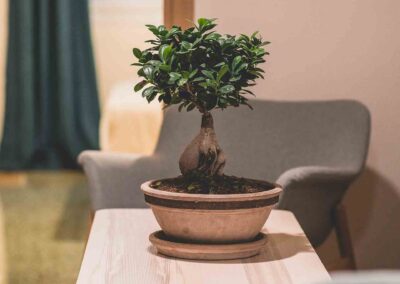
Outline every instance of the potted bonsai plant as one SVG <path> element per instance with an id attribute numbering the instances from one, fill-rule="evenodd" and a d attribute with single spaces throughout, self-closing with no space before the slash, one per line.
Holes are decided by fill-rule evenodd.
<path id="1" fill-rule="evenodd" d="M 255 239 L 265 222 L 273 206 L 278 200 L 282 188 L 269 182 L 224 175 L 226 156 L 218 143 L 211 110 L 244 105 L 251 107 L 245 94 L 254 94 L 247 88 L 254 85 L 257 78 L 263 78 L 264 71 L 257 66 L 266 61 L 262 58 L 269 53 L 262 48 L 270 42 L 265 42 L 255 33 L 249 36 L 243 34 L 238 36 L 222 35 L 214 31 L 215 19 L 200 18 L 194 27 L 184 30 L 176 26 L 168 29 L 163 26 L 146 25 L 156 38 L 147 41 L 152 46 L 142 51 L 134 47 L 133 54 L 139 61 L 132 65 L 139 66 L 138 75 L 144 79 L 135 86 L 135 91 L 142 91 L 142 96 L 150 102 L 156 99 L 167 107 L 178 105 L 179 111 L 198 111 L 201 115 L 201 125 L 199 133 L 184 150 L 179 160 L 179 167 L 182 175 L 174 178 L 146 182 L 142 186 L 146 201 L 150 206 L 159 224 L 167 236 L 180 240 L 201 243 L 225 243 L 250 242 Z"/>

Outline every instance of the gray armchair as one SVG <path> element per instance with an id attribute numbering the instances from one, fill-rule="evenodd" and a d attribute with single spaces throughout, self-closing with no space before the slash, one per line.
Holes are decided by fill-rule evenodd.
<path id="1" fill-rule="evenodd" d="M 220 144 L 227 156 L 226 174 L 275 181 L 283 186 L 284 190 L 277 207 L 293 211 L 313 245 L 319 245 L 327 236 L 333 226 L 333 210 L 340 201 L 350 184 L 363 169 L 368 149 L 370 126 L 370 118 L 368 110 L 360 103 L 348 100 L 308 102 L 284 102 L 252 100 L 253 111 L 244 107 L 214 112 L 215 127 Z M 175 176 L 179 174 L 178 161 L 181 152 L 199 130 L 200 124 L 200 116 L 197 112 L 185 113 L 178 113 L 174 107 L 165 112 L 163 124 L 158 144 L 154 155 L 150 156 L 104 153 L 96 151 L 85 151 L 78 157 L 89 180 L 92 209 L 146 207 L 139 187 L 142 182 L 151 179 Z"/>

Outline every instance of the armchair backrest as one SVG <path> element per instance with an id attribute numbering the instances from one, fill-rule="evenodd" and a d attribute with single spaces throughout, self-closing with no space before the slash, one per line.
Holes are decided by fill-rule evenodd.
<path id="1" fill-rule="evenodd" d="M 296 167 L 316 165 L 345 167 L 360 171 L 365 161 L 369 142 L 370 120 L 369 113 L 365 106 L 358 102 L 349 100 L 296 102 L 272 101 L 253 100 L 250 104 L 254 107 L 253 111 L 243 106 L 239 108 L 232 108 L 222 111 L 217 110 L 213 112 L 216 133 L 220 144 L 227 156 L 227 162 L 225 173 L 240 176 L 275 181 L 283 171 Z M 184 148 L 199 131 L 201 118 L 199 112 L 179 113 L 174 107 L 165 112 L 164 121 L 156 151 L 159 157 L 177 165 L 179 157 Z"/>

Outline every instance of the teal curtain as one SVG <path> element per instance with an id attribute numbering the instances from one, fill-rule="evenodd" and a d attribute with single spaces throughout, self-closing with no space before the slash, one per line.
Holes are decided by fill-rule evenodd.
<path id="1" fill-rule="evenodd" d="M 6 106 L 4 132 L 0 152 L 0 170 L 73 168 L 77 166 L 76 157 L 84 149 L 98 149 L 99 107 L 91 42 L 87 0 L 9 0 L 9 34 L 6 79 Z"/>

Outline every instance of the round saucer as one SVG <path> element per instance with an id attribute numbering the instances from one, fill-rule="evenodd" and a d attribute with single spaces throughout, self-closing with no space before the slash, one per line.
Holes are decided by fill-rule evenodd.
<path id="1" fill-rule="evenodd" d="M 263 233 L 259 233 L 253 241 L 229 244 L 211 244 L 193 243 L 178 241 L 165 235 L 163 231 L 160 230 L 153 233 L 149 236 L 149 240 L 157 249 L 158 253 L 173 257 L 195 260 L 225 260 L 245 258 L 257 255 L 265 245 L 267 241 L 267 236 Z"/>

